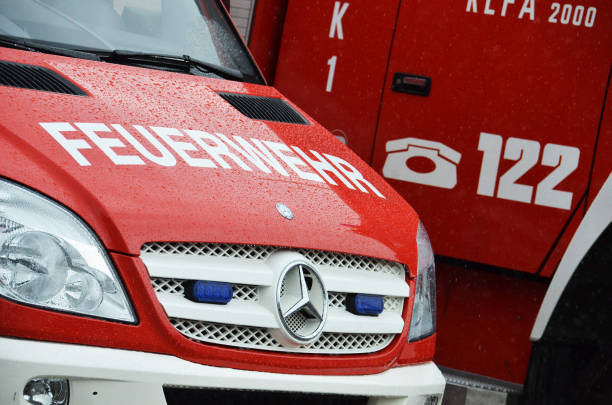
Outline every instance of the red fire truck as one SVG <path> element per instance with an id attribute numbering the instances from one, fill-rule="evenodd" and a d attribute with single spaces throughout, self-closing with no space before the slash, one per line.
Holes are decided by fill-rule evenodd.
<path id="1" fill-rule="evenodd" d="M 401 405 L 439 405 L 446 384 L 442 374 L 432 361 L 435 347 L 435 276 L 433 251 L 417 214 L 387 182 L 319 124 L 265 82 L 220 1 L 213 0 L 17 0 L 0 2 L 0 381 L 0 405 L 179 405 L 223 403 L 297 403 Z"/>
<path id="2" fill-rule="evenodd" d="M 467 0 L 451 1 L 388 0 L 370 1 L 348 0 L 272 0 L 253 3 L 248 22 L 249 46 L 270 82 L 298 103 L 382 175 L 420 213 L 430 232 L 438 263 L 438 336 L 436 358 L 450 382 L 512 393 L 520 391 L 528 367 L 531 345 L 529 336 L 550 279 L 584 215 L 612 169 L 612 109 L 607 101 L 612 55 L 612 3 L 606 0 Z M 471 395 L 461 390 L 456 395 Z"/>

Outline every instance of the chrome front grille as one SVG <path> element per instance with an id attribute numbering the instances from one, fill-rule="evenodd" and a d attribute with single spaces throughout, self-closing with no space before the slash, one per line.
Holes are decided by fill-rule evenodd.
<path id="1" fill-rule="evenodd" d="M 398 263 L 374 258 L 307 249 L 288 249 L 266 246 L 201 243 L 164 243 L 156 242 L 143 245 L 140 255 L 151 276 L 151 283 L 173 326 L 187 338 L 199 342 L 261 350 L 321 354 L 356 354 L 377 352 L 388 346 L 396 335 L 402 332 L 404 324 L 402 317 L 403 305 L 409 291 L 405 278 L 404 266 Z M 284 346 L 276 340 L 269 330 L 279 327 L 273 311 L 261 298 L 276 284 L 266 260 L 279 250 L 297 252 L 316 266 L 328 290 L 328 319 L 322 334 L 317 340 L 305 346 L 293 347 Z M 191 302 L 184 297 L 183 281 L 196 279 L 230 282 L 235 296 L 226 306 Z M 361 293 L 382 295 L 384 299 L 384 312 L 376 317 L 354 315 L 346 310 L 346 298 L 348 293 Z M 299 323 L 300 319 L 290 320 Z"/>

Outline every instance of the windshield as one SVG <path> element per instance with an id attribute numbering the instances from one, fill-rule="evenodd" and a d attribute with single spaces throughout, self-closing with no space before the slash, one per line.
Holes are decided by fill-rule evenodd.
<path id="1" fill-rule="evenodd" d="M 0 35 L 32 40 L 71 49 L 104 51 L 123 50 L 151 54 L 176 55 L 187 55 L 191 58 L 240 71 L 247 80 L 262 83 L 257 70 L 238 35 L 225 16 L 217 1 L 211 0 L 0 0 Z"/>

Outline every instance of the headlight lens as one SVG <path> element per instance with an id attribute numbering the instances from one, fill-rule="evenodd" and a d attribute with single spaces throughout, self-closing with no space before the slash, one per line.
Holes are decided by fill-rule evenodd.
<path id="1" fill-rule="evenodd" d="M 121 283 L 106 252 L 92 231 L 73 213 L 48 198 L 25 188 L 0 179 L 0 295 L 22 303 L 58 310 L 129 322 L 135 322 L 135 317 Z"/>
<path id="2" fill-rule="evenodd" d="M 409 335 L 409 341 L 414 341 L 422 339 L 431 335 L 435 332 L 436 324 L 436 296 L 435 273 L 434 255 L 427 232 L 421 222 L 419 222 L 417 236 L 418 260 L 418 267 L 415 296 Z"/>

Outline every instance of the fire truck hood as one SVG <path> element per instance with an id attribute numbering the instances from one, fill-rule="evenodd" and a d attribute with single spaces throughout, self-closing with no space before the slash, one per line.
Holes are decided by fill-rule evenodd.
<path id="1" fill-rule="evenodd" d="M 304 112 L 296 109 L 309 123 L 302 124 L 249 119 L 218 94 L 230 93 L 272 98 L 283 98 L 276 90 L 270 87 L 106 63 L 2 49 L 2 60 L 41 66 L 56 72 L 85 91 L 83 96 L 5 86 L 0 86 L 0 93 L 4 106 L 0 111 L 0 148 L 3 152 L 0 175 L 39 191 L 73 210 L 95 231 L 108 250 L 138 256 L 143 243 L 158 241 L 237 243 L 310 248 L 350 253 L 401 261 L 416 269 L 416 232 L 418 217 L 408 204 L 367 165 Z M 250 160 L 234 146 L 259 150 L 259 159 Z M 289 208 L 294 218 L 288 218 L 280 203 Z M 308 158 L 322 165 L 307 163 Z"/>

